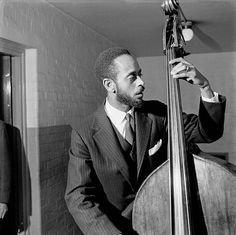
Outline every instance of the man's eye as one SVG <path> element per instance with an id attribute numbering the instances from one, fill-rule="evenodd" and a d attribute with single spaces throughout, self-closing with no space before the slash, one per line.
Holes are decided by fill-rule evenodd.
<path id="1" fill-rule="evenodd" d="M 131 76 L 129 76 L 129 80 L 131 81 L 135 81 L 137 77 L 133 75 Z"/>
<path id="2" fill-rule="evenodd" d="M 138 78 L 136 77 L 140 77 L 140 78 L 144 75 L 140 72 L 139 74 L 133 74 L 128 77 L 131 82 L 133 82 Z"/>

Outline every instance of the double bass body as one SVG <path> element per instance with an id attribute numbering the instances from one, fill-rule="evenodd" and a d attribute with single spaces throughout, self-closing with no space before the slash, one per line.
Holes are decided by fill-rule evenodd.
<path id="1" fill-rule="evenodd" d="M 196 207 L 192 210 L 193 216 L 195 213 L 196 234 L 203 235 L 203 234 L 214 235 L 232 235 L 236 234 L 236 175 L 235 167 L 227 163 L 214 161 L 205 157 L 196 156 L 192 156 L 192 160 L 194 161 L 193 169 L 189 168 L 191 173 L 190 178 L 193 179 L 193 193 L 196 193 L 193 203 Z M 133 210 L 133 225 L 135 230 L 140 235 L 167 235 L 171 234 L 171 227 L 169 215 L 170 202 L 169 181 L 169 161 L 166 161 L 149 176 L 140 188 L 135 199 Z"/>

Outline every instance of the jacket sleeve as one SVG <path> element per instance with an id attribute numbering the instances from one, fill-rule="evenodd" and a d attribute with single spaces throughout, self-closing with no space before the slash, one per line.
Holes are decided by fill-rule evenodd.
<path id="1" fill-rule="evenodd" d="M 101 198 L 104 194 L 97 178 L 95 174 L 89 152 L 81 137 L 77 132 L 73 130 L 71 137 L 71 146 L 69 152 L 70 159 L 68 165 L 68 173 L 67 186 L 65 196 L 66 203 L 69 210 L 75 221 L 84 234 L 93 235 L 97 234 L 110 235 L 116 235 L 122 232 L 111 222 L 111 221 L 107 215 L 102 209 L 103 208 L 102 204 L 104 199 Z"/>
<path id="2" fill-rule="evenodd" d="M 226 100 L 224 96 L 219 96 L 219 98 L 220 102 L 215 103 L 205 102 L 201 100 L 200 103 L 199 112 L 198 116 L 191 114 L 185 115 L 187 114 L 183 114 L 184 125 L 186 140 L 190 142 L 199 143 L 209 143 L 214 141 L 218 139 L 223 135 L 224 125 L 224 120 Z"/>
<path id="3" fill-rule="evenodd" d="M 9 144 L 8 140 L 8 136 L 6 131 L 5 124 L 2 122 L 0 122 L 0 202 L 3 203 L 8 203 L 10 195 L 11 181 L 10 162 Z"/>

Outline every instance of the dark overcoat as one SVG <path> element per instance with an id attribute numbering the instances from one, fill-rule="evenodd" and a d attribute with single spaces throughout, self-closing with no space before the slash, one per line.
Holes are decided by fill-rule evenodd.
<path id="1" fill-rule="evenodd" d="M 0 203 L 7 203 L 9 202 L 10 192 L 11 181 L 10 162 L 9 143 L 8 136 L 6 131 L 6 127 L 4 122 L 0 120 Z"/>

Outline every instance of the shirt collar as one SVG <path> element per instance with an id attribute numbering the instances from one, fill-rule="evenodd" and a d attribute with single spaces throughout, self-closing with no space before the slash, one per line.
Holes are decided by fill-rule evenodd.
<path id="1" fill-rule="evenodd" d="M 119 124 L 123 122 L 127 113 L 128 113 L 133 117 L 134 108 L 133 107 L 127 112 L 126 112 L 119 110 L 111 105 L 106 98 L 105 106 L 105 110 L 109 118 L 115 123 Z"/>

